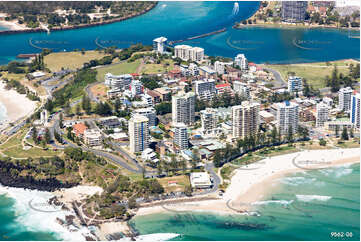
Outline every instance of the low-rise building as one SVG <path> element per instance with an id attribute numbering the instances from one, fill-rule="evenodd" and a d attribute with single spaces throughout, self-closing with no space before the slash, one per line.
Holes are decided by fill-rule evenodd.
<path id="1" fill-rule="evenodd" d="M 206 172 L 194 172 L 190 174 L 190 178 L 191 186 L 196 189 L 206 189 L 211 187 L 212 185 L 211 179 L 209 174 Z"/>
<path id="2" fill-rule="evenodd" d="M 170 101 L 171 99 L 171 91 L 167 90 L 164 88 L 157 88 L 155 89 L 154 90 L 154 91 L 160 94 L 160 100 L 164 102 Z"/>
<path id="3" fill-rule="evenodd" d="M 87 129 L 87 126 L 83 123 L 76 123 L 78 124 L 74 124 L 73 127 L 73 132 L 77 137 L 82 138 L 83 138 L 85 130 Z"/>
<path id="4" fill-rule="evenodd" d="M 210 67 L 206 66 L 202 66 L 200 67 L 199 68 L 199 74 L 205 77 L 206 78 L 210 78 L 215 77 L 217 73 L 215 73 L 217 72 Z"/>
<path id="5" fill-rule="evenodd" d="M 102 136 L 101 132 L 95 129 L 86 129 L 84 132 L 84 141 L 86 145 L 91 146 L 101 146 L 102 144 Z"/>
<path id="6" fill-rule="evenodd" d="M 224 84 L 219 84 L 215 86 L 216 92 L 219 96 L 220 95 L 224 93 L 228 93 L 230 94 L 232 93 L 232 89 L 230 83 L 222 83 Z"/>
<path id="7" fill-rule="evenodd" d="M 336 131 L 336 128 L 339 132 L 340 135 L 342 131 L 346 126 L 347 130 L 349 130 L 354 127 L 352 123 L 350 121 L 336 120 L 334 121 L 329 121 L 324 123 L 326 129 L 330 131 Z"/>
<path id="8" fill-rule="evenodd" d="M 269 123 L 275 120 L 275 116 L 271 113 L 264 110 L 260 111 L 259 112 L 260 120 L 266 123 Z"/>

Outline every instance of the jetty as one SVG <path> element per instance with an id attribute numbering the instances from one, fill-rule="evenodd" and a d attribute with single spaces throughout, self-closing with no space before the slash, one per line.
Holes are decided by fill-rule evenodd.
<path id="1" fill-rule="evenodd" d="M 173 45 L 177 43 L 180 43 L 185 41 L 197 39 L 202 38 L 213 35 L 224 32 L 228 29 L 224 28 L 222 28 L 222 29 L 215 31 L 199 35 L 191 37 L 181 40 L 169 41 L 169 45 Z"/>
<path id="2" fill-rule="evenodd" d="M 30 54 L 20 54 L 16 56 L 16 58 L 21 59 L 26 59 L 30 58 L 35 57 L 40 54 L 36 53 L 32 53 Z"/>

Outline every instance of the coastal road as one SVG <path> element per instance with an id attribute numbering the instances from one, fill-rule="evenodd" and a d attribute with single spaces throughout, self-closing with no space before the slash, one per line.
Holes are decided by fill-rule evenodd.
<path id="1" fill-rule="evenodd" d="M 123 157 L 118 156 L 110 153 L 99 150 L 95 150 L 87 147 L 81 146 L 68 142 L 68 146 L 76 148 L 80 148 L 84 151 L 92 152 L 94 154 L 110 160 L 124 168 L 133 173 L 139 174 L 143 174 L 143 167 L 133 158 L 125 151 L 121 147 L 118 143 L 111 141 L 106 141 L 107 144 L 112 146 L 113 149 L 121 154 Z M 205 168 L 211 176 L 213 183 L 213 188 L 209 189 L 196 194 L 197 195 L 204 195 L 216 192 L 218 190 L 221 180 L 218 176 L 214 171 L 214 167 L 213 163 L 206 163 Z M 54 115 L 54 125 L 50 129 L 53 138 L 54 136 L 54 131 L 60 134 L 64 134 L 63 133 L 59 126 L 59 113 L 56 115 Z M 145 170 L 144 175 L 148 177 L 153 177 L 157 175 L 157 171 L 149 171 Z M 66 146 L 62 146 L 54 144 L 53 146 L 61 149 L 68 147 Z M 92 119 L 88 119 L 92 124 L 93 120 Z M 133 166 L 129 165 L 129 162 L 132 163 Z M 125 162 L 124 158 L 127 160 Z M 180 168 L 176 170 L 181 170 Z"/>
<path id="2" fill-rule="evenodd" d="M 278 83 L 274 86 L 278 88 L 283 88 L 287 87 L 287 83 L 282 77 L 280 73 L 276 70 L 269 68 L 263 67 L 263 69 L 270 72 L 274 75 L 276 83 Z"/>
<path id="3" fill-rule="evenodd" d="M 144 173 L 142 171 L 143 168 L 138 164 L 136 165 L 137 169 L 131 166 L 125 161 L 120 157 L 100 150 L 96 150 L 88 148 L 89 147 L 79 146 L 68 141 L 68 145 L 59 145 L 53 144 L 53 146 L 59 149 L 61 149 L 65 148 L 69 146 L 73 148 L 80 148 L 84 151 L 88 151 L 91 152 L 96 155 L 109 159 L 114 162 L 118 164 L 129 171 L 135 173 L 140 174 Z M 53 138 L 54 136 L 54 131 L 55 131 L 60 134 L 64 134 L 62 130 L 60 129 L 59 124 L 59 114 L 57 114 L 54 118 L 54 124 L 50 129 Z M 152 172 L 146 172 L 146 174 L 150 175 L 155 174 Z M 120 151 L 120 148 L 115 150 Z M 122 151 L 122 154 L 126 153 Z"/>

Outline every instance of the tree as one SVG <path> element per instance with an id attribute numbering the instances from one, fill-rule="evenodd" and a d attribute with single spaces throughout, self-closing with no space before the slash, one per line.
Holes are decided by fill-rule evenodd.
<path id="1" fill-rule="evenodd" d="M 47 145 L 48 144 L 49 144 L 51 140 L 51 136 L 50 132 L 48 128 L 46 128 L 45 132 L 44 139 Z"/>
<path id="2" fill-rule="evenodd" d="M 47 111 L 50 112 L 53 110 L 54 106 L 52 100 L 48 100 L 45 105 L 46 106 L 44 106 Z"/>
<path id="3" fill-rule="evenodd" d="M 119 110 L 121 106 L 121 103 L 119 98 L 117 98 L 114 103 L 114 112 L 117 113 L 118 113 Z"/>
<path id="4" fill-rule="evenodd" d="M 81 113 L 81 108 L 80 104 L 77 104 L 76 107 L 76 111 L 75 111 L 77 115 L 80 115 Z"/>
<path id="5" fill-rule="evenodd" d="M 325 141 L 327 140 L 321 139 L 319 141 L 320 146 L 326 146 L 327 142 Z"/>
<path id="6" fill-rule="evenodd" d="M 192 188 L 189 184 L 187 187 L 186 185 L 184 192 L 186 196 L 192 196 Z"/>
<path id="7" fill-rule="evenodd" d="M 102 103 L 104 102 L 99 102 L 96 107 L 95 109 L 95 113 L 102 116 L 110 115 L 112 113 L 112 109 L 110 105 L 106 102 Z"/>
<path id="8" fill-rule="evenodd" d="M 62 130 L 63 126 L 63 115 L 61 112 L 59 115 L 59 126 Z"/>
<path id="9" fill-rule="evenodd" d="M 291 125 L 290 124 L 288 128 L 287 141 L 289 142 L 293 142 L 293 130 Z"/>
<path id="10" fill-rule="evenodd" d="M 90 98 L 85 95 L 83 95 L 82 100 L 82 109 L 87 113 L 85 114 L 90 114 L 91 112 L 91 103 Z"/>
<path id="11" fill-rule="evenodd" d="M 349 140 L 348 131 L 347 133 L 347 129 L 348 128 L 344 127 L 341 135 L 341 139 L 344 140 Z"/>
<path id="12" fill-rule="evenodd" d="M 223 162 L 223 158 L 221 154 L 220 150 L 216 150 L 213 158 L 213 162 L 216 168 L 217 167 L 221 167 Z"/>
<path id="13" fill-rule="evenodd" d="M 335 136 L 338 137 L 339 133 L 339 127 L 340 126 L 336 125 L 335 130 Z"/>
<path id="14" fill-rule="evenodd" d="M 277 129 L 276 127 L 273 127 L 271 134 L 271 141 L 273 145 L 277 143 L 278 139 L 277 141 L 277 132 L 278 134 Z"/>
<path id="15" fill-rule="evenodd" d="M 35 126 L 33 126 L 32 129 L 32 138 L 35 144 L 38 144 L 39 140 L 38 139 L 38 135 L 37 130 Z"/>
<path id="16" fill-rule="evenodd" d="M 160 176 L 162 174 L 163 170 L 163 168 L 160 162 L 158 162 L 157 169 L 157 175 Z"/>

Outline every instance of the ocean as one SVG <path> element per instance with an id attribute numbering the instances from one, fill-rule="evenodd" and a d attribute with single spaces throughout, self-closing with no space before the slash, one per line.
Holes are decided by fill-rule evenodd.
<path id="1" fill-rule="evenodd" d="M 65 216 L 71 213 L 45 206 L 46 202 L 53 195 L 49 192 L 45 192 L 30 190 L 19 188 L 9 188 L 0 185 L 0 241 L 25 241 L 29 240 L 40 241 L 82 240 L 84 240 L 82 233 L 86 233 L 89 231 L 85 228 L 81 228 L 76 232 L 70 232 L 58 223 L 56 222 L 56 218 L 65 219 Z M 43 211 L 34 210 L 34 207 L 39 209 Z"/>
<path id="2" fill-rule="evenodd" d="M 360 165 L 356 164 L 297 173 L 278 179 L 272 185 L 272 193 L 262 201 L 253 204 L 253 211 L 259 216 L 235 215 L 223 215 L 212 213 L 193 212 L 189 213 L 161 213 L 137 217 L 131 221 L 132 226 L 142 234 L 157 233 L 176 233 L 182 235 L 172 240 L 185 241 L 224 240 L 228 241 L 243 240 L 270 240 L 274 241 L 291 240 L 323 241 L 328 240 L 346 240 L 355 241 L 360 240 Z"/>
<path id="3" fill-rule="evenodd" d="M 123 48 L 135 43 L 152 44 L 153 39 L 160 36 L 164 36 L 170 40 L 183 40 L 190 37 L 226 28 L 225 32 L 199 39 L 183 42 L 188 45 L 203 47 L 206 55 L 219 55 L 233 58 L 240 53 L 244 53 L 250 61 L 257 63 L 292 63 L 326 61 L 354 58 L 359 60 L 360 46 L 360 39 L 352 37 L 359 35 L 360 31 L 355 31 L 321 28 L 310 29 L 304 28 L 275 28 L 247 27 L 240 29 L 232 29 L 233 24 L 249 17 L 258 9 L 260 2 L 253 1 L 235 2 L 230 1 L 214 2 L 159 2 L 157 6 L 146 14 L 120 22 L 105 25 L 86 28 L 53 32 L 49 34 L 45 33 L 0 34 L 0 64 L 5 64 L 14 59 L 18 54 L 40 52 L 42 48 L 50 48 L 54 51 L 71 51 L 75 49 L 94 49 L 100 46 L 115 46 Z"/>

